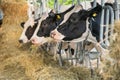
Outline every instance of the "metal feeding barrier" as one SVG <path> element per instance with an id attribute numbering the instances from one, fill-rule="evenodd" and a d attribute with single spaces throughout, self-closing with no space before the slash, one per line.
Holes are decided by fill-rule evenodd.
<path id="1" fill-rule="evenodd" d="M 67 60 L 67 62 L 71 61 L 71 66 L 74 62 L 74 65 L 80 64 L 81 66 L 81 62 L 83 66 L 88 67 L 89 67 L 91 71 L 91 75 L 93 78 L 93 69 L 91 61 L 96 59 L 97 61 L 96 68 L 99 68 L 100 60 L 100 56 L 101 56 L 99 52 L 97 50 L 89 51 L 85 49 L 87 48 L 85 48 L 87 40 L 84 40 L 86 41 L 76 43 L 76 48 L 74 52 L 74 56 L 72 56 L 70 44 L 69 46 L 69 42 L 68 44 L 69 56 L 67 55 L 65 59 L 63 59 L 62 54 L 62 46 L 63 42 L 59 42 L 58 45 L 58 51 L 57 49 L 59 64 L 60 66 L 64 66 L 63 65 L 64 60 Z M 120 16 L 120 4 L 118 4 L 118 0 L 115 0 L 114 3 L 114 7 L 108 6 L 110 5 L 105 5 L 105 4 L 104 0 L 101 0 L 101 4 L 103 7 L 101 14 L 100 27 L 100 44 L 104 47 L 106 48 L 110 46 L 110 43 L 112 43 L 112 37 L 114 33 L 114 24 L 115 20 L 119 20 Z M 97 4 L 96 5 L 97 0 L 94 0 L 93 2 L 93 6 L 94 8 Z M 55 0 L 56 4 L 56 6 L 58 6 L 58 2 L 59 1 Z M 76 1 L 78 2 L 76 3 L 81 4 L 81 1 L 79 0 Z M 75 0 L 72 0 L 72 5 L 73 5 Z M 55 7 L 55 9 L 58 9 L 58 7 Z M 59 12 L 59 10 L 56 10 L 56 12 Z M 86 0 L 83 1 L 86 3 Z M 105 34 L 104 32 L 105 30 Z M 86 7 L 86 4 L 85 5 Z"/>
<path id="2" fill-rule="evenodd" d="M 99 58 L 99 52 L 89 52 L 86 50 L 85 49 L 86 41 L 82 41 L 84 42 L 80 42 L 76 43 L 76 48 L 74 52 L 74 56 L 73 57 L 71 51 L 71 47 L 68 42 L 68 47 L 69 57 L 68 54 L 64 60 L 62 57 L 62 44 L 64 44 L 64 42 L 59 42 L 58 45 L 57 54 L 58 52 L 58 58 L 60 66 L 63 66 L 63 61 L 66 60 L 69 62 L 70 60 L 72 65 L 74 62 L 74 66 L 75 65 L 83 63 L 84 66 L 88 65 L 85 63 L 89 63 L 90 64 L 86 67 L 90 66 L 92 70 L 91 60 L 90 62 L 90 60 L 94 59 L 90 56 L 94 54 L 94 55 L 98 55 L 93 58 L 96 59 L 97 59 L 97 67 L 99 67 L 99 60 L 100 56 Z M 77 0 L 77 4 L 80 4 L 80 0 Z M 75 0 L 72 0 L 72 5 L 73 5 Z M 56 6 L 58 6 L 58 3 L 56 3 Z M 57 8 L 55 7 L 55 9 L 59 9 Z M 58 12 L 58 10 L 55 11 Z M 54 1 L 57 2 L 56 0 Z M 83 0 L 85 1 L 87 0 Z"/>
<path id="3" fill-rule="evenodd" d="M 104 3 L 105 4 L 104 0 L 101 0 L 101 4 L 103 7 L 102 13 L 101 13 L 100 28 L 100 42 L 103 47 L 108 47 L 112 41 L 111 35 L 112 36 L 113 36 L 114 26 L 114 22 L 115 20 L 119 20 L 120 16 L 118 12 L 120 11 L 120 9 L 119 11 L 120 7 L 118 7 L 118 1 L 116 0 L 114 2 L 115 9 L 114 9 L 110 6 L 106 5 L 105 7 Z M 86 46 L 86 42 L 85 41 L 83 42 L 76 43 L 76 49 L 74 54 L 76 55 L 74 57 L 68 56 L 70 57 L 66 57 L 66 59 L 62 59 L 61 52 L 62 44 L 64 43 L 60 42 L 58 46 L 58 51 L 57 51 L 59 56 L 59 58 L 58 56 L 60 66 L 63 66 L 63 60 L 76 60 L 76 64 L 78 62 L 80 63 L 82 60 L 83 64 L 85 63 L 85 59 L 86 57 L 90 59 L 88 61 L 90 62 L 92 53 L 94 56 L 96 53 L 97 57 L 94 59 L 97 59 L 97 67 L 99 67 L 99 62 L 100 56 L 99 52 L 95 51 L 91 52 L 86 51 L 84 46 Z M 94 6 L 95 8 L 97 0 L 94 0 L 93 8 Z M 70 47 L 68 43 L 69 53 L 71 55 Z M 78 5 L 79 4 L 81 3 L 80 0 L 77 0 Z M 75 0 L 71 0 L 73 1 L 72 4 L 73 4 Z M 105 29 L 105 35 L 103 32 Z M 92 67 L 91 63 L 90 63 L 90 67 Z M 115 11 L 115 15 L 114 13 Z M 58 6 L 58 3 L 57 4 Z"/>

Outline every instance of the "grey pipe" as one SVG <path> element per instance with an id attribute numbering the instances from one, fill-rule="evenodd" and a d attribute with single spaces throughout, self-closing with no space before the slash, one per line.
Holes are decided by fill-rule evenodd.
<path id="1" fill-rule="evenodd" d="M 118 0 L 115 0 L 115 20 L 117 20 L 118 22 L 119 18 L 119 9 Z"/>
<path id="2" fill-rule="evenodd" d="M 106 6 L 102 7 L 105 8 L 102 10 L 107 9 L 109 10 L 111 15 L 111 20 L 110 18 L 111 22 L 110 20 L 111 23 L 109 29 L 110 27 L 110 35 L 112 36 L 113 35 L 114 23 L 114 12 L 112 7 L 110 6 Z M 104 27 L 103 29 L 104 25 L 103 26 L 104 21 L 104 14 L 103 12 L 101 20 L 100 33 L 100 40 L 103 40 L 103 33 L 104 35 L 103 31 Z M 105 25 L 109 25 L 108 24 L 109 19 L 106 19 L 107 24 Z M 108 10 L 106 15 L 108 16 L 109 15 Z M 107 28 L 106 27 L 106 32 L 108 32 L 109 32 Z M 110 39 L 110 43 L 112 40 L 113 39 Z M 107 33 L 107 34 L 108 34 L 109 33 Z M 108 37 L 108 36 L 107 35 L 107 37 Z"/>

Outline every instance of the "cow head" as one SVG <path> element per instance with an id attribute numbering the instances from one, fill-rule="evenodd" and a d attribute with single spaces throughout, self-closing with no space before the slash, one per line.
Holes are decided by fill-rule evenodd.
<path id="1" fill-rule="evenodd" d="M 50 33 L 52 30 L 53 30 L 64 20 L 64 16 L 67 12 L 71 11 L 74 7 L 73 6 L 71 7 L 67 10 L 61 13 L 56 13 L 52 11 L 49 12 L 48 14 L 49 14 L 47 18 L 42 21 L 38 31 L 36 34 L 36 36 L 31 39 L 32 43 L 35 44 L 40 44 L 38 45 L 43 44 L 51 40 Z"/>
<path id="2" fill-rule="evenodd" d="M 21 23 L 21 27 L 23 28 L 23 31 L 20 37 L 19 42 L 21 43 L 25 43 L 29 42 L 29 41 L 31 38 L 38 24 L 38 20 L 35 20 L 31 18 L 32 19 L 28 19 L 28 21 L 24 22 Z"/>
<path id="3" fill-rule="evenodd" d="M 82 36 L 83 34 L 86 30 L 87 22 L 86 22 L 89 17 L 93 17 L 98 16 L 96 15 L 102 11 L 102 8 L 99 4 L 98 6 L 90 10 L 80 10 L 79 12 L 71 14 L 71 15 L 68 20 L 64 23 L 62 24 L 54 30 L 51 32 L 51 37 L 58 40 L 70 41 L 74 39 L 76 39 Z"/>

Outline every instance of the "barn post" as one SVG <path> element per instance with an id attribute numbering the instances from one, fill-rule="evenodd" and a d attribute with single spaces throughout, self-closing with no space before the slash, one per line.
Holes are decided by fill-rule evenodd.
<path id="1" fill-rule="evenodd" d="M 110 37 L 110 42 L 112 42 L 111 36 L 113 35 L 114 27 L 114 12 L 112 7 L 110 6 L 104 6 L 108 9 L 109 9 L 111 16 L 110 23 L 111 21 L 109 29 L 110 27 L 110 30 L 108 31 L 106 32 L 110 32 L 110 36 L 109 39 Z M 108 19 L 108 21 L 109 21 L 109 20 Z"/>
<path id="2" fill-rule="evenodd" d="M 102 9 L 101 17 L 100 28 L 100 41 L 103 41 L 103 29 L 104 25 L 103 27 L 104 21 L 104 9 Z M 101 0 L 101 5 L 104 6 L 104 0 Z"/>
<path id="3" fill-rule="evenodd" d="M 59 11 L 59 5 L 58 0 L 54 0 L 54 8 L 57 14 Z"/>
<path id="4" fill-rule="evenodd" d="M 108 6 L 105 6 L 103 7 L 104 13 L 101 14 L 101 19 L 102 17 L 100 27 L 100 41 L 103 43 L 105 41 L 105 46 L 109 46 L 110 45 L 108 39 L 110 38 L 110 43 L 111 41 L 112 43 L 112 40 L 109 36 L 109 32 L 110 32 L 110 36 L 111 36 L 113 35 L 114 23 L 114 12 L 112 7 L 107 5 Z M 105 39 L 104 41 L 103 39 L 103 35 L 105 35 Z M 105 27 L 105 34 L 103 33 L 104 29 Z M 106 15 L 102 15 L 105 13 L 106 12 Z M 106 16 L 105 18 L 103 17 Z M 105 24 L 103 23 L 106 22 Z M 106 8 L 106 11 L 105 10 Z M 111 14 L 111 15 L 110 16 L 110 14 Z M 104 20 L 105 20 L 105 21 L 104 22 Z M 104 24 L 104 25 L 103 26 L 103 24 Z M 102 37 L 101 38 L 101 36 L 102 36 Z"/>
<path id="5" fill-rule="evenodd" d="M 119 18 L 119 9 L 118 0 L 115 0 L 115 20 L 117 20 L 118 22 Z"/>
<path id="6" fill-rule="evenodd" d="M 105 36 L 105 40 L 106 38 L 105 43 L 107 45 L 109 45 L 108 36 L 109 28 L 108 30 L 109 24 L 109 18 L 110 14 L 109 13 L 109 9 L 107 9 L 106 12 L 106 18 L 105 16 L 106 20 L 105 19 L 106 23 L 105 25 L 107 25 L 103 27 L 105 27 L 105 35 L 104 33 Z"/>
<path id="7" fill-rule="evenodd" d="M 78 5 L 82 4 L 81 3 L 81 1 L 79 0 L 77 0 Z"/>
<path id="8" fill-rule="evenodd" d="M 72 5 L 74 5 L 74 1 L 76 0 L 72 0 Z"/>
<path id="9" fill-rule="evenodd" d="M 94 0 L 93 7 L 96 7 L 96 0 Z"/>

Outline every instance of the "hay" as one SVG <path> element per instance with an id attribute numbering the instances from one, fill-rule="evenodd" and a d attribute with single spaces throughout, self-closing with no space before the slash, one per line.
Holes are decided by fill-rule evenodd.
<path id="1" fill-rule="evenodd" d="M 4 16 L 3 23 L 11 24 L 15 23 L 13 24 L 21 24 L 19 22 L 22 20 L 26 20 L 27 18 L 27 4 L 26 6 L 24 2 L 24 4 L 22 3 L 2 3 L 1 6 L 2 11 L 3 9 Z"/>
<path id="2" fill-rule="evenodd" d="M 120 37 L 119 39 L 120 31 L 120 21 L 119 21 L 115 23 L 115 34 L 117 34 L 116 38 L 115 39 L 111 45 L 110 48 L 110 56 L 115 60 L 113 64 L 112 66 L 109 62 L 105 62 L 104 73 L 102 75 L 103 79 L 106 80 L 120 80 Z"/>

